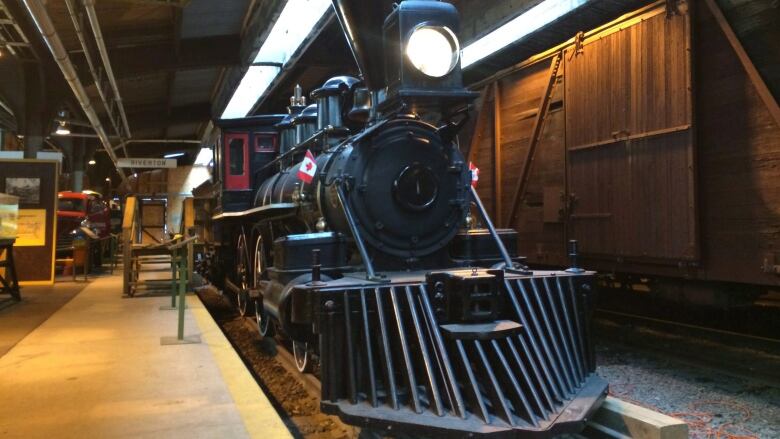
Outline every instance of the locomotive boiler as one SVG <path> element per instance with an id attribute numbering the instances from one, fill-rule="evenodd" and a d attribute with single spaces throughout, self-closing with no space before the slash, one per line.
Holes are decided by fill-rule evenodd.
<path id="1" fill-rule="evenodd" d="M 336 76 L 312 92 L 310 105 L 297 87 L 286 115 L 257 116 L 243 121 L 219 121 L 223 134 L 215 157 L 221 209 L 213 218 L 220 241 L 210 275 L 234 293 L 241 314 L 254 314 L 263 337 L 278 333 L 291 341 L 298 370 L 310 372 L 317 363 L 322 384 L 321 409 L 351 424 L 390 434 L 410 433 L 437 436 L 545 437 L 579 430 L 606 395 L 607 383 L 597 377 L 589 326 L 593 273 L 574 267 L 565 271 L 532 271 L 516 253 L 516 231 L 495 229 L 472 185 L 472 173 L 459 148 L 457 134 L 466 121 L 474 94 L 463 87 L 460 69 L 457 10 L 445 1 L 403 0 L 390 11 L 366 7 L 355 0 L 333 0 L 362 77 Z"/>

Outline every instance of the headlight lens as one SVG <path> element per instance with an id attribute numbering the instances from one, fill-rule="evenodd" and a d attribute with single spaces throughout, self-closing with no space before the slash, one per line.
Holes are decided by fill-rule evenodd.
<path id="1" fill-rule="evenodd" d="M 407 43 L 406 54 L 410 61 L 420 72 L 431 77 L 443 77 L 452 71 L 459 61 L 460 50 L 457 38 L 449 28 L 443 26 L 421 25 L 414 30 Z"/>

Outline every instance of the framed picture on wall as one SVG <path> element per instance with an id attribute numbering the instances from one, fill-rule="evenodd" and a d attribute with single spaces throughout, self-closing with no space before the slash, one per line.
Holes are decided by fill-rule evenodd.
<path id="1" fill-rule="evenodd" d="M 5 180 L 5 193 L 19 197 L 19 204 L 39 204 L 40 200 L 41 182 L 40 178 L 7 177 Z"/>

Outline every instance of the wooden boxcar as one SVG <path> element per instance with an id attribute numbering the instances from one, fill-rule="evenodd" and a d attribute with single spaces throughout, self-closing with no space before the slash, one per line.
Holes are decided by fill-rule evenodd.
<path id="1" fill-rule="evenodd" d="M 479 193 L 501 226 L 519 230 L 519 248 L 532 264 L 566 266 L 567 260 L 566 241 L 577 239 L 585 266 L 609 273 L 652 275 L 672 279 L 692 279 L 777 287 L 780 258 L 780 110 L 770 90 L 775 78 L 760 69 L 780 64 L 780 16 L 770 2 L 755 2 L 740 12 L 755 28 L 751 38 L 766 37 L 768 53 L 761 57 L 758 70 L 715 1 L 657 2 L 592 31 L 579 34 L 564 44 L 525 61 L 474 86 L 483 93 L 468 156 L 480 167 Z"/>

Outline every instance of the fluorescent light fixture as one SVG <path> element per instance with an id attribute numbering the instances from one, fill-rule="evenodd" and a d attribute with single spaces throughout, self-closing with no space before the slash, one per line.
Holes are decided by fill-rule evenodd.
<path id="1" fill-rule="evenodd" d="M 534 7 L 484 36 L 464 47 L 461 57 L 461 67 L 465 68 L 536 31 L 585 4 L 590 0 L 545 0 Z"/>
<path id="2" fill-rule="evenodd" d="M 93 159 L 90 159 L 88 162 L 89 165 L 95 165 L 96 163 L 97 162 Z"/>
<path id="3" fill-rule="evenodd" d="M 202 147 L 195 160 L 194 165 L 197 166 L 209 166 L 213 159 L 213 153 L 212 149 L 207 147 Z"/>
<path id="4" fill-rule="evenodd" d="M 309 35 L 317 23 L 329 9 L 331 5 L 331 0 L 288 0 L 281 13 L 255 58 L 253 63 L 277 63 L 284 66 Z M 246 117 L 254 105 L 263 95 L 282 69 L 274 66 L 250 66 L 220 117 L 225 119 Z"/>
<path id="5" fill-rule="evenodd" d="M 176 153 L 171 153 L 163 155 L 165 156 L 163 157 L 167 159 L 181 157 L 185 155 L 185 153 L 183 152 L 174 152 Z"/>

